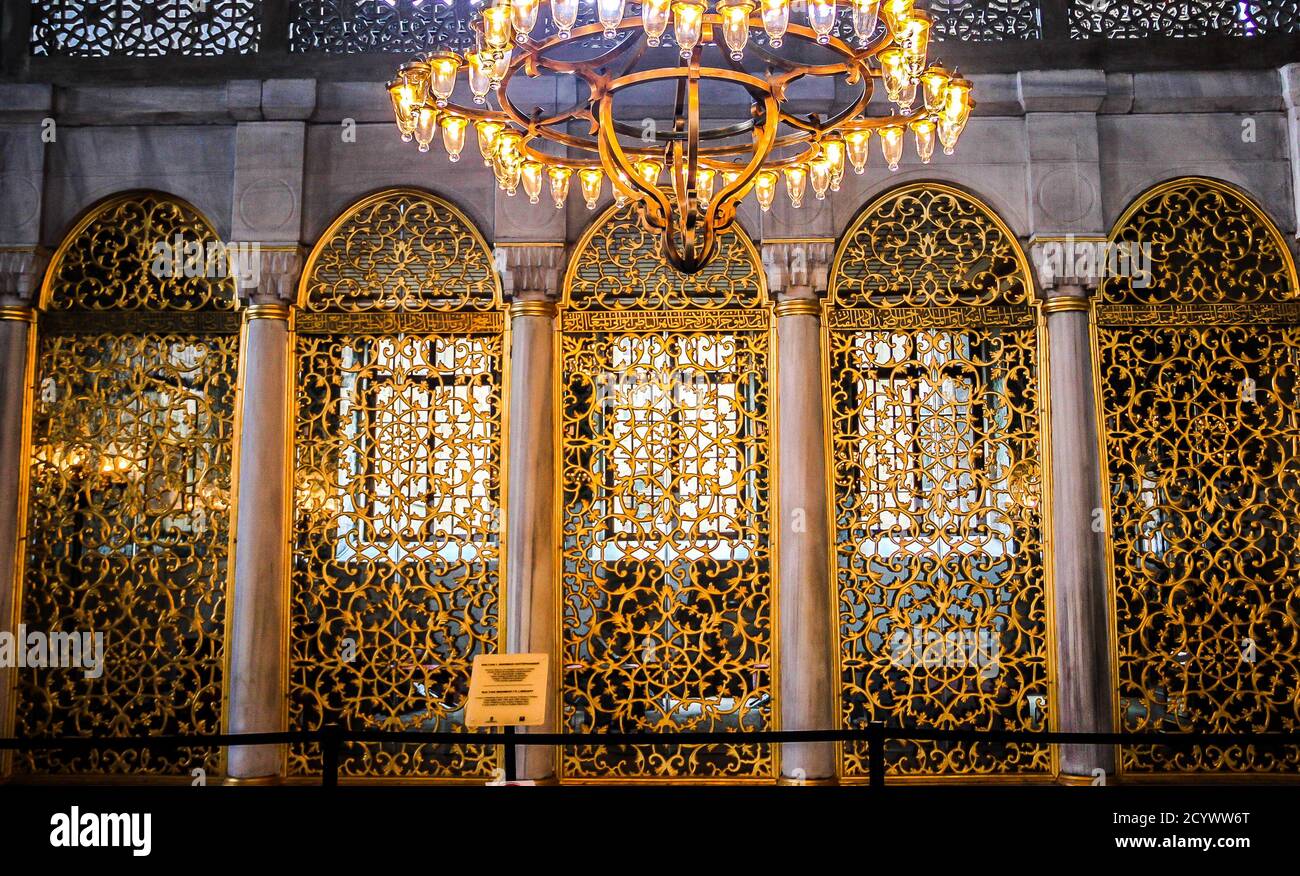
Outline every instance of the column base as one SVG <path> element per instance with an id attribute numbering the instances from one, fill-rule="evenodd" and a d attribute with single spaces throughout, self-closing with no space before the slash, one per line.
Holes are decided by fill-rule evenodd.
<path id="1" fill-rule="evenodd" d="M 820 787 L 834 787 L 839 785 L 838 779 L 833 777 L 806 779 L 798 779 L 791 777 L 782 775 L 777 781 L 777 785 L 783 787 L 803 786 Z"/>
<path id="2" fill-rule="evenodd" d="M 280 785 L 284 783 L 283 777 L 278 775 L 271 776 L 243 777 L 228 776 L 223 778 L 220 784 L 223 786 L 233 786 L 266 787 Z"/>
<path id="3" fill-rule="evenodd" d="M 1055 780 L 1057 784 L 1064 786 L 1075 786 L 1079 787 L 1092 786 L 1095 779 L 1091 776 L 1083 776 L 1067 774 L 1062 773 L 1057 775 Z M 1106 779 L 1106 784 L 1111 784 L 1114 778 L 1111 774 L 1107 774 Z"/>

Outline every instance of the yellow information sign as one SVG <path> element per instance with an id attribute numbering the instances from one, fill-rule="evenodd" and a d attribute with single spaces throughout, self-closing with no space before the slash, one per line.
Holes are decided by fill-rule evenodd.
<path id="1" fill-rule="evenodd" d="M 546 695 L 549 662 L 547 654 L 481 654 L 474 656 L 466 715 L 466 725 L 471 728 L 501 726 L 536 726 L 545 723 Z"/>

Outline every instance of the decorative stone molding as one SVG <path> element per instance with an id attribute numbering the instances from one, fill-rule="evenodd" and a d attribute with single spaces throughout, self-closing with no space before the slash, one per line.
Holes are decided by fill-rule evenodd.
<path id="1" fill-rule="evenodd" d="M 0 247 L 0 304 L 22 307 L 31 307 L 37 303 L 35 299 L 49 262 L 49 253 L 41 247 Z"/>
<path id="2" fill-rule="evenodd" d="M 291 305 L 295 301 L 301 272 L 306 258 L 306 249 L 295 243 L 253 243 L 252 265 L 236 265 L 237 276 L 249 278 L 253 281 L 239 291 L 247 297 L 249 305 Z"/>
<path id="3" fill-rule="evenodd" d="M 1292 178 L 1292 192 L 1294 211 L 1293 218 L 1296 230 L 1296 237 L 1300 240 L 1300 63 L 1292 63 L 1281 68 L 1282 92 L 1286 108 L 1287 140 L 1287 148 Z"/>
<path id="4" fill-rule="evenodd" d="M 1107 262 L 1106 254 L 1107 242 L 1105 235 L 1090 235 L 1036 236 L 1030 241 L 1030 254 L 1044 298 L 1051 298 L 1053 290 L 1061 290 L 1065 287 L 1080 287 L 1090 291 L 1095 289 L 1104 275 Z"/>
<path id="5" fill-rule="evenodd" d="M 507 298 L 515 298 L 530 293 L 543 295 L 549 298 L 557 298 L 566 259 L 566 247 L 561 243 L 544 242 L 518 243 L 497 243 L 494 250 L 497 268 L 502 277 L 503 291 Z"/>
<path id="6" fill-rule="evenodd" d="M 773 241 L 762 244 L 762 257 L 770 291 L 775 294 L 792 295 L 798 287 L 817 295 L 824 293 L 828 285 L 830 263 L 833 257 L 834 243 L 831 239 L 818 239 Z"/>

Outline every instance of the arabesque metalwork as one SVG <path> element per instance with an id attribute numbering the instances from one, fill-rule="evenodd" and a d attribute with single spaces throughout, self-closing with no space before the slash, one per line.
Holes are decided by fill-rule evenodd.
<path id="1" fill-rule="evenodd" d="M 112 198 L 85 214 L 56 253 L 43 288 L 33 391 L 20 621 L 28 632 L 65 635 L 48 667 L 19 670 L 15 730 L 20 737 L 220 733 L 223 704 L 231 476 L 235 427 L 235 389 L 239 342 L 234 281 L 228 276 L 170 276 L 155 270 L 156 243 L 220 244 L 212 227 L 191 205 L 162 194 L 136 193 Z M 196 767 L 215 774 L 221 766 L 218 748 L 195 748 L 173 751 L 30 752 L 15 759 L 15 773 L 52 773 L 187 775 Z"/>
<path id="2" fill-rule="evenodd" d="M 1185 178 L 1160 185 L 1140 196 L 1113 228 L 1109 241 L 1135 249 L 1137 269 L 1103 280 L 1097 315 L 1101 420 L 1108 479 L 1109 535 L 1121 729 L 1148 732 L 1295 731 L 1300 723 L 1300 512 L 1300 298 L 1294 266 L 1282 237 L 1261 209 L 1231 187 L 1209 179 Z M 1300 765 L 1300 747 L 1272 751 L 1240 746 L 1212 746 L 1178 750 L 1157 745 L 1121 748 L 1121 769 L 1129 776 L 1184 773 L 1295 773 Z"/>
<path id="3" fill-rule="evenodd" d="M 722 236 L 719 257 L 697 275 L 682 275 L 657 255 L 654 236 L 628 208 L 609 211 L 580 244 L 568 270 L 561 334 L 561 723 L 564 731 L 736 730 L 737 743 L 721 745 L 574 746 L 563 751 L 564 779 L 772 779 L 775 766 L 771 746 L 743 743 L 744 730 L 771 728 L 774 684 L 772 551 L 769 496 L 772 484 L 770 324 L 761 266 L 751 243 L 732 230 Z"/>
<path id="4" fill-rule="evenodd" d="M 334 721 L 351 729 L 462 731 L 472 657 L 496 651 L 501 641 L 501 532 L 504 333 L 500 286 L 486 244 L 471 223 L 450 204 L 420 191 L 398 190 L 373 195 L 347 210 L 317 244 L 304 271 L 294 323 L 296 362 L 290 656 L 290 727 L 312 729 Z M 496 747 L 371 744 L 349 745 L 340 766 L 343 776 L 427 779 L 490 778 L 498 765 Z M 321 768 L 319 747 L 290 747 L 290 775 L 317 773 Z"/>
<path id="5" fill-rule="evenodd" d="M 887 193 L 865 208 L 841 243 L 832 270 L 827 316 L 838 611 L 841 722 L 849 728 L 880 720 L 890 726 L 1047 730 L 1050 684 L 1047 571 L 1044 551 L 1043 456 L 1038 321 L 1027 263 L 1013 235 L 989 209 L 971 196 L 939 184 L 917 183 Z M 1051 749 L 1033 744 L 893 742 L 886 748 L 886 768 L 899 777 L 1005 776 L 1050 773 Z M 866 746 L 843 747 L 842 776 L 849 781 L 868 776 Z"/>

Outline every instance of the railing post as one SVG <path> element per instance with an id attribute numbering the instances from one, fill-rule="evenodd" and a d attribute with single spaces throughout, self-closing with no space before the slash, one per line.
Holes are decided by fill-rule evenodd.
<path id="1" fill-rule="evenodd" d="M 885 782 L 885 754 L 884 747 L 885 743 L 884 726 L 883 722 L 873 721 L 867 725 L 869 751 L 868 755 L 869 767 L 869 779 L 870 787 L 874 789 L 884 788 Z"/>
<path id="2" fill-rule="evenodd" d="M 1044 41 L 1066 41 L 1070 39 L 1069 28 L 1069 7 L 1071 0 L 1039 0 L 1041 36 Z"/>

